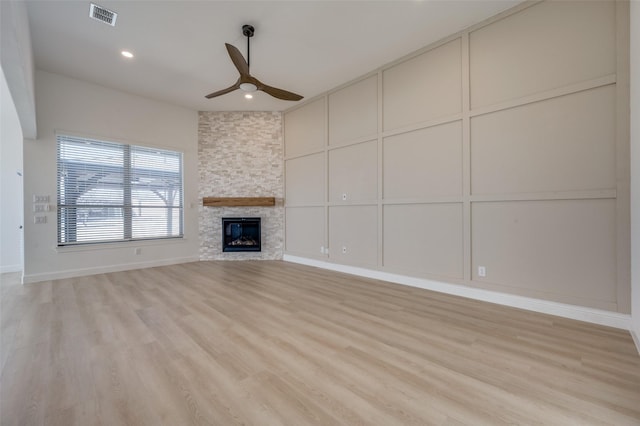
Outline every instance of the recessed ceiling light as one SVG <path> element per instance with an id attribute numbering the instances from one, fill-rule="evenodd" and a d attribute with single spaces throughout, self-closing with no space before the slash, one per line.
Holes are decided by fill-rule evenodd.
<path id="1" fill-rule="evenodd" d="M 247 99 L 252 99 L 253 97 L 254 96 L 250 93 L 247 93 L 243 96 Z"/>
<path id="2" fill-rule="evenodd" d="M 130 59 L 134 57 L 134 56 L 130 51 L 124 50 L 122 51 L 121 52 L 122 56 L 123 56 Z"/>

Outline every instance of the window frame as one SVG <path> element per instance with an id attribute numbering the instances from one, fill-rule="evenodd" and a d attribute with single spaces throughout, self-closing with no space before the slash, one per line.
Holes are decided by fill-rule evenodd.
<path id="1" fill-rule="evenodd" d="M 104 244 L 117 244 L 137 242 L 184 239 L 184 152 L 172 149 L 139 145 L 118 140 L 81 136 L 66 132 L 56 134 L 56 204 L 57 248 L 63 248 Z M 94 187 L 81 192 L 78 188 L 74 191 L 61 190 L 61 185 L 66 185 L 67 176 L 62 174 L 68 171 L 71 163 L 75 163 L 77 168 L 87 164 L 91 170 L 90 152 L 84 162 L 71 160 L 62 158 L 62 146 L 65 142 L 70 144 L 77 143 L 78 146 L 95 144 L 101 148 L 110 146 L 122 150 L 122 165 L 107 166 L 115 175 L 122 174 L 122 183 L 110 183 L 111 189 L 117 192 L 122 191 L 121 204 L 113 204 L 113 199 L 100 203 L 77 204 L 79 197 L 101 186 L 96 182 Z M 137 187 L 131 179 L 132 175 L 141 170 L 133 161 L 132 151 L 138 154 L 148 155 L 154 152 L 158 154 L 158 159 L 174 157 L 177 161 L 177 171 L 158 170 L 157 179 L 170 175 L 174 177 L 173 183 L 159 188 L 168 191 L 175 191 L 170 204 L 162 197 L 155 193 L 166 204 L 162 206 L 147 204 L 133 205 L 133 191 L 145 191 L 145 187 Z M 80 221 L 77 209 L 107 208 L 121 211 L 121 223 L 122 238 L 115 238 L 109 233 L 103 234 L 95 233 L 97 237 L 78 242 L 77 228 Z M 150 208 L 166 210 L 166 220 L 154 223 L 167 228 L 167 234 L 134 237 L 134 209 L 150 209 Z M 76 200 L 72 203 L 62 202 L 67 196 L 67 192 L 73 192 Z M 173 222 L 176 209 L 178 221 L 177 225 Z M 171 231 L 176 226 L 178 231 Z"/>

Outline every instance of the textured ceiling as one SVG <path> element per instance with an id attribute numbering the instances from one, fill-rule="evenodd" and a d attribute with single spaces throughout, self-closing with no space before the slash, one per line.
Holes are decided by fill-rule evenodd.
<path id="1" fill-rule="evenodd" d="M 223 111 L 246 110 L 285 110 L 296 103 L 278 100 L 258 91 L 253 100 L 247 100 L 237 91 L 212 100 L 205 99 L 204 95 L 235 83 L 238 75 L 227 54 L 224 42 L 234 44 L 246 57 L 246 38 L 242 35 L 241 26 L 246 23 L 254 25 L 257 33 L 251 42 L 251 73 L 266 84 L 298 93 L 309 98 L 336 87 L 429 44 L 520 3 L 516 0 L 434 1 L 214 1 L 96 1 L 99 5 L 119 13 L 115 28 L 89 18 L 89 1 L 27 1 L 36 68 L 65 75 L 131 93 L 197 110 Z M 125 60 L 118 52 L 127 48 L 136 54 L 134 60 Z"/>

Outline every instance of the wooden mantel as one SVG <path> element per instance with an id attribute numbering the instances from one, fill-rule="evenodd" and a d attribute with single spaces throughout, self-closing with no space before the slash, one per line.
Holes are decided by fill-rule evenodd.
<path id="1" fill-rule="evenodd" d="M 203 197 L 203 206 L 212 207 L 226 207 L 249 206 L 253 207 L 256 206 L 275 206 L 275 197 Z"/>

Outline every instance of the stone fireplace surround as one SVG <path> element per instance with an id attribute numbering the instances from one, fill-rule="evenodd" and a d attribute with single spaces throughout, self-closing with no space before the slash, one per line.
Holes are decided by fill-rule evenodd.
<path id="1" fill-rule="evenodd" d="M 283 159 L 282 115 L 278 112 L 200 112 L 198 132 L 199 201 L 199 226 L 200 260 L 281 260 L 284 251 Z M 262 252 L 222 252 L 221 217 L 262 217 Z M 204 207 L 201 200 L 206 197 L 275 197 L 275 206 L 263 207 Z"/>

